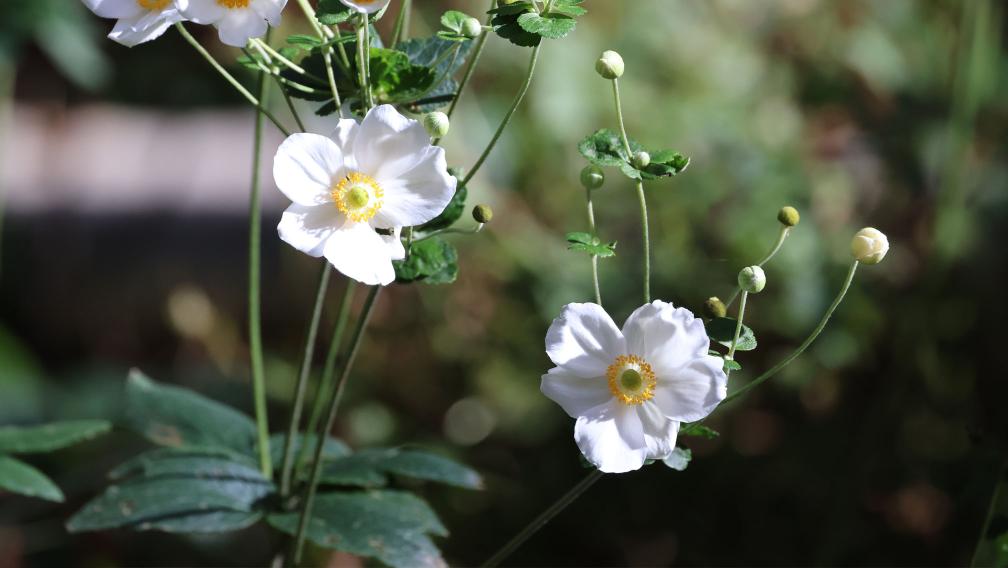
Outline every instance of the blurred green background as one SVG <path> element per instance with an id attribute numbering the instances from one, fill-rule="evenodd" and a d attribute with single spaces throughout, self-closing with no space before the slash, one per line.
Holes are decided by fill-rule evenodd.
<path id="1" fill-rule="evenodd" d="M 550 365 L 542 347 L 545 329 L 564 303 L 591 298 L 588 260 L 565 250 L 564 232 L 586 230 L 577 141 L 599 127 L 616 127 L 609 88 L 592 68 L 600 51 L 615 48 L 627 62 L 622 88 L 629 134 L 649 146 L 674 148 L 693 158 L 684 175 L 649 184 L 655 296 L 697 310 L 707 296 L 730 294 L 736 270 L 759 259 L 775 241 L 779 206 L 795 205 L 803 219 L 767 270 L 769 283 L 746 314 L 761 343 L 731 380 L 740 385 L 787 354 L 814 326 L 843 280 L 851 235 L 864 225 L 887 232 L 892 248 L 882 265 L 863 268 L 831 325 L 810 350 L 770 383 L 711 417 L 720 439 L 681 441 L 694 450 L 694 462 L 682 473 L 658 465 L 601 481 L 510 558 L 517 565 L 960 565 L 969 562 L 1006 449 L 1005 384 L 998 354 L 1005 344 L 1006 135 L 1008 116 L 1003 4 L 997 0 L 775 1 L 587 0 L 588 14 L 567 40 L 547 41 L 527 100 L 471 188 L 471 203 L 491 203 L 495 221 L 476 237 L 459 237 L 461 276 L 452 286 L 392 286 L 381 299 L 336 431 L 354 446 L 415 443 L 437 448 L 476 467 L 487 479 L 486 491 L 424 490 L 453 534 L 441 544 L 451 564 L 476 565 L 585 474 L 572 438 L 573 421 L 539 392 L 539 377 Z M 156 189 L 160 197 L 132 210 L 73 207 L 57 200 L 20 208 L 13 199 L 5 214 L 0 292 L 0 423 L 31 423 L 58 418 L 117 416 L 127 368 L 134 367 L 251 411 L 245 337 L 245 201 L 209 211 L 172 208 L 173 189 L 154 179 L 132 189 L 132 200 Z M 20 112 L 40 112 L 58 140 L 60 124 L 93 110 L 187 118 L 243 112 L 240 99 L 171 31 L 158 41 L 129 50 L 102 38 L 112 24 L 92 17 L 76 1 L 6 1 L 0 11 L 0 96 L 7 154 L 0 180 L 16 179 L 20 165 L 8 157 L 35 134 L 21 129 Z M 261 527 L 217 538 L 117 532 L 68 536 L 61 523 L 100 488 L 107 470 L 145 446 L 138 437 L 121 430 L 98 441 L 35 460 L 69 495 L 64 506 L 0 494 L 0 566 L 250 565 L 269 557 L 269 544 Z M 265 213 L 264 316 L 273 430 L 285 423 L 318 263 L 281 243 L 272 230 L 282 210 L 273 204 Z M 444 142 L 452 166 L 471 166 L 513 98 L 527 65 L 528 51 L 493 36 Z M 605 305 L 619 322 L 639 303 L 640 246 L 634 187 L 612 170 L 595 203 L 601 236 L 619 242 L 616 258 L 600 261 Z M 487 1 L 416 1 L 411 33 L 430 36 L 446 8 L 481 14 Z M 232 138 L 219 152 L 221 167 L 251 154 L 251 140 Z M 307 28 L 292 4 L 277 38 Z M 198 30 L 217 56 L 232 62 L 236 54 L 217 45 L 212 30 Z M 248 173 L 235 168 L 234 185 L 246 186 Z M 328 133 L 332 120 L 316 120 L 312 129 Z M 330 304 L 323 329 L 330 330 L 336 307 Z M 270 177 L 263 191 L 280 203 Z"/>

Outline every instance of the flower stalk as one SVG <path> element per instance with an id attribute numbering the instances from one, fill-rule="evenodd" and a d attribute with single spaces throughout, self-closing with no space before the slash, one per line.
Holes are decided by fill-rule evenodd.
<path id="1" fill-rule="evenodd" d="M 636 191 L 638 198 L 641 218 L 643 261 L 643 291 L 644 303 L 651 302 L 650 285 L 650 242 L 647 203 L 642 180 L 638 179 L 636 183 Z M 613 77 L 612 82 L 615 106 L 621 137 L 627 157 L 633 157 L 624 121 L 622 107 L 617 78 Z"/>
<path id="2" fill-rule="evenodd" d="M 784 243 L 793 228 L 782 224 L 777 240 L 774 245 L 766 256 L 755 265 L 763 268 L 781 249 Z M 740 286 L 736 285 L 736 287 L 726 303 L 725 302 L 726 307 L 730 307 L 738 297 L 742 290 Z"/>
<path id="3" fill-rule="evenodd" d="M 590 254 L 591 259 L 592 279 L 595 298 L 595 302 L 602 307 L 602 301 L 599 281 L 598 266 L 598 256 L 595 254 Z M 587 216 L 589 221 L 590 233 L 596 235 L 596 225 L 591 192 L 591 188 L 586 187 Z"/>

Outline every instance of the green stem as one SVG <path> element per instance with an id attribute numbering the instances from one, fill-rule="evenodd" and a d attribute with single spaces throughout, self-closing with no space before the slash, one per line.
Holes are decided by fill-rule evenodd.
<path id="1" fill-rule="evenodd" d="M 465 71 L 457 89 L 455 92 L 446 114 L 450 119 L 456 107 L 462 92 L 467 85 L 474 72 L 477 63 L 482 53 L 489 36 L 489 30 L 484 29 L 478 38 L 474 53 L 470 58 Z M 485 25 L 488 27 L 493 16 L 489 14 Z M 496 0 L 491 0 L 491 9 L 496 6 Z M 440 137 L 433 142 L 434 146 L 440 141 Z"/>
<path id="2" fill-rule="evenodd" d="M 302 361 L 295 388 L 294 400 L 283 452 L 280 489 L 281 496 L 285 497 L 289 494 L 294 463 L 294 453 L 293 449 L 300 424 L 308 381 L 311 370 L 318 330 L 330 279 L 331 271 L 328 261 L 323 260 L 313 311 L 307 331 Z"/>
<path id="3" fill-rule="evenodd" d="M 512 105 L 504 117 L 500 125 L 487 146 L 476 162 L 469 171 L 462 183 L 463 187 L 469 184 L 468 183 L 480 168 L 496 144 L 530 87 L 542 43 L 540 43 L 533 48 L 527 72 L 523 84 Z"/>
<path id="4" fill-rule="evenodd" d="M 488 568 L 497 566 L 506 559 L 519 547 L 553 518 L 575 500 L 604 475 L 601 471 L 595 469 L 536 518 L 491 557 L 481 565 Z"/>
<path id="5" fill-rule="evenodd" d="M 361 79 L 362 102 L 366 105 L 365 112 L 373 108 L 374 104 L 370 81 L 370 32 L 369 15 L 366 13 L 361 13 L 361 23 L 358 33 L 358 50 Z"/>
<path id="6" fill-rule="evenodd" d="M 285 66 L 299 74 L 305 75 L 306 73 L 305 69 L 290 60 L 274 49 L 267 43 L 257 38 L 254 38 L 249 41 L 259 52 L 270 59 L 275 59 Z"/>
<path id="7" fill-rule="evenodd" d="M 650 303 L 651 299 L 650 288 L 650 244 L 648 216 L 646 198 L 642 181 L 637 179 L 636 190 L 639 202 L 641 219 L 643 258 L 643 294 L 645 303 Z M 618 80 L 614 78 L 612 83 L 615 106 L 623 146 L 628 159 L 632 159 L 632 152 L 625 126 L 619 89 Z"/>
<path id="8" fill-rule="evenodd" d="M 394 49 L 398 44 L 408 33 L 408 25 L 407 21 L 409 16 L 409 12 L 411 8 L 411 0 L 403 0 L 401 7 L 395 22 L 389 49 Z"/>
<path id="9" fill-rule="evenodd" d="M 984 563 L 980 563 L 980 558 L 983 554 L 984 544 L 988 540 L 988 534 L 990 531 L 990 526 L 997 510 L 1001 495 L 1002 487 L 1008 485 L 1008 460 L 1007 459 L 999 469 L 995 480 L 995 486 L 990 501 L 984 523 L 980 532 L 970 563 L 971 568 L 983 565 L 994 565 L 994 559 L 990 558 L 984 559 Z"/>
<path id="10" fill-rule="evenodd" d="M 600 306 L 602 305 L 598 271 L 598 259 L 597 255 L 591 254 L 592 278 L 596 303 Z M 586 188 L 587 213 L 591 234 L 594 236 L 596 232 L 596 225 L 592 200 L 591 189 Z"/>
<path id="11" fill-rule="evenodd" d="M 743 291 L 741 295 L 740 305 L 734 334 L 727 356 L 727 360 L 734 360 L 734 356 L 742 329 L 744 316 L 748 295 L 748 291 Z M 725 369 L 726 376 L 730 374 L 730 369 Z"/>
<path id="12" fill-rule="evenodd" d="M 749 383 L 742 387 L 722 401 L 721 406 L 740 397 L 752 389 L 769 379 L 799 356 L 807 349 L 823 330 L 836 309 L 840 305 L 852 282 L 859 263 L 853 260 L 845 281 L 836 297 L 817 326 L 797 349 L 773 367 Z"/>
<path id="13" fill-rule="evenodd" d="M 620 94 L 618 86 L 618 79 L 614 78 L 612 82 L 617 117 L 621 135 L 621 139 L 628 160 L 632 159 L 632 153 L 624 121 Z"/>
<path id="14" fill-rule="evenodd" d="M 772 259 L 781 249 L 784 242 L 790 233 L 791 227 L 782 225 L 776 242 L 771 250 L 758 264 L 758 266 L 762 267 Z M 730 307 L 738 296 L 742 289 L 737 284 L 734 292 L 726 303 L 726 307 Z"/>
<path id="15" fill-rule="evenodd" d="M 362 337 L 370 319 L 375 302 L 382 288 L 379 284 L 372 287 L 365 301 L 358 323 L 351 341 L 351 346 L 339 380 L 329 402 L 329 409 L 325 425 L 317 440 L 313 458 L 309 480 L 295 538 L 294 561 L 295 565 L 299 565 L 301 561 L 307 529 L 321 472 L 322 456 L 326 439 L 335 422 L 340 401 L 360 347 Z"/>
<path id="16" fill-rule="evenodd" d="M 267 117 L 286 137 L 291 134 L 268 109 L 267 110 L 260 100 L 251 93 L 227 71 L 224 68 L 186 29 L 181 22 L 175 24 L 175 27 L 185 40 L 226 80 L 253 106 L 257 108 L 258 112 Z"/>
<path id="17" fill-rule="evenodd" d="M 434 231 L 415 238 L 412 242 L 418 243 L 433 237 L 448 234 L 470 234 L 468 235 L 479 233 L 484 228 L 485 224 L 479 222 L 475 227 L 467 229 L 451 227 Z"/>
<path id="18" fill-rule="evenodd" d="M 295 107 L 292 99 L 284 85 L 289 85 L 295 88 L 309 92 L 314 92 L 314 90 L 304 86 L 287 80 L 278 74 L 275 69 L 268 68 L 263 62 L 255 60 L 247 48 L 241 48 L 242 50 L 249 59 L 255 62 L 260 71 L 269 74 L 276 82 L 293 117 L 301 132 L 305 132 L 306 130 L 301 118 Z M 267 63 L 272 63 L 268 54 L 260 50 L 260 51 Z"/>

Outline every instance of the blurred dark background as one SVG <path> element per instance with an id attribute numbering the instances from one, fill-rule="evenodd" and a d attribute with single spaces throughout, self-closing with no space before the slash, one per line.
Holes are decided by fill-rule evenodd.
<path id="1" fill-rule="evenodd" d="M 450 564 L 476 565 L 585 474 L 572 439 L 573 421 L 539 392 L 539 376 L 550 366 L 542 348 L 545 329 L 564 303 L 591 298 L 588 260 L 565 250 L 564 232 L 586 229 L 576 141 L 599 127 L 616 127 L 609 90 L 592 68 L 602 49 L 617 49 L 628 65 L 621 83 L 630 135 L 651 146 L 674 148 L 692 157 L 690 169 L 674 179 L 649 184 L 656 296 L 697 311 L 705 297 L 730 293 L 737 268 L 760 259 L 776 238 L 778 207 L 795 205 L 803 220 L 768 269 L 769 284 L 746 314 L 761 343 L 731 380 L 740 385 L 787 354 L 811 330 L 843 281 L 852 233 L 868 225 L 887 232 L 893 248 L 881 265 L 863 268 L 829 327 L 808 352 L 772 381 L 710 418 L 721 438 L 682 440 L 695 454 L 684 473 L 657 465 L 601 481 L 510 558 L 516 565 L 963 565 L 971 556 L 1006 448 L 1005 383 L 998 353 L 1005 345 L 1006 134 L 1008 119 L 1003 3 L 996 0 L 587 1 L 576 31 L 564 41 L 547 41 L 529 96 L 486 166 L 474 180 L 472 201 L 493 204 L 495 221 L 476 237 L 459 238 L 461 277 L 451 286 L 392 286 L 381 299 L 336 431 L 354 447 L 418 442 L 460 458 L 486 475 L 486 491 L 425 490 L 453 535 L 440 543 Z M 246 214 L 253 114 L 175 33 L 130 50 L 102 38 L 113 23 L 92 18 L 76 1 L 5 2 L 0 19 L 0 181 L 5 203 L 0 268 L 0 423 L 32 423 L 59 418 L 117 416 L 126 372 L 131 366 L 251 411 L 245 324 Z M 64 506 L 0 495 L 0 566 L 250 565 L 268 556 L 261 528 L 216 538 L 116 532 L 68 536 L 61 523 L 99 489 L 109 468 L 146 446 L 135 435 L 120 432 L 32 462 L 53 476 L 69 497 Z M 279 242 L 273 230 L 284 205 L 266 162 L 263 310 L 273 430 L 285 423 L 318 263 Z M 530 53 L 493 36 L 444 142 L 451 165 L 469 167 L 482 149 L 519 86 Z M 618 322 L 638 305 L 640 251 L 633 185 L 613 171 L 595 201 L 601 236 L 619 242 L 618 257 L 601 261 L 603 300 Z M 430 36 L 446 8 L 480 15 L 487 1 L 417 1 L 411 33 Z M 212 29 L 197 30 L 219 58 L 233 62 L 236 53 L 217 45 Z M 277 38 L 306 28 L 292 4 Z M 327 337 L 344 280 L 338 279 L 324 321 Z M 332 119 L 313 119 L 312 130 L 328 133 Z M 267 141 L 267 157 L 281 138 L 273 132 Z"/>

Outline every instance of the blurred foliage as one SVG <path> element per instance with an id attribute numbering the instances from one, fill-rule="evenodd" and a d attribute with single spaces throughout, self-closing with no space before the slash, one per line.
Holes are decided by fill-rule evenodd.
<path id="1" fill-rule="evenodd" d="M 809 352 L 743 401 L 717 412 L 708 424 L 722 435 L 686 439 L 693 461 L 683 473 L 656 464 L 632 475 L 605 478 L 510 559 L 522 565 L 712 565 L 717 564 L 962 565 L 972 557 L 1008 443 L 1003 402 L 1008 396 L 998 358 L 1005 317 L 1003 243 L 1008 236 L 1007 102 L 1003 4 L 994 0 L 965 2 L 780 0 L 774 2 L 655 0 L 594 2 L 565 41 L 545 40 L 530 94 L 483 170 L 469 183 L 469 202 L 493 205 L 495 221 L 474 238 L 447 237 L 460 249 L 458 282 L 446 287 L 392 287 L 380 303 L 337 429 L 352 446 L 412 442 L 444 447 L 484 474 L 486 492 L 424 491 L 452 536 L 439 544 L 452 564 L 475 565 L 583 475 L 567 415 L 539 394 L 539 375 L 548 368 L 541 337 L 562 304 L 592 297 L 589 259 L 567 250 L 566 233 L 587 230 L 577 142 L 599 128 L 616 128 L 610 91 L 592 67 L 602 49 L 616 49 L 627 61 L 621 88 L 629 135 L 651 147 L 674 148 L 692 160 L 677 177 L 646 182 L 651 214 L 655 296 L 698 311 L 708 296 L 730 294 L 739 268 L 761 258 L 777 238 L 776 212 L 785 203 L 798 207 L 803 220 L 767 268 L 768 284 L 745 316 L 760 339 L 760 350 L 740 356 L 737 385 L 778 361 L 813 327 L 843 278 L 850 236 L 864 225 L 886 231 L 893 246 L 884 263 L 861 271 L 844 304 Z M 239 408 L 248 408 L 242 327 L 242 219 L 77 219 L 44 215 L 11 220 L 0 297 L 0 406 L 5 422 L 35 422 L 54 418 L 116 416 L 125 368 L 138 364 Z M 136 451 L 136 440 L 111 435 L 104 453 L 69 451 L 35 464 L 55 476 L 70 502 L 60 507 L 4 496 L 0 504 L 0 559 L 34 565 L 77 563 L 242 565 L 269 556 L 268 544 L 255 529 L 229 537 L 192 539 L 161 535 L 67 536 L 60 523 L 101 485 L 104 470 Z M 114 74 L 98 96 L 68 89 L 70 104 L 94 101 L 176 107 L 238 103 L 238 98 L 169 32 L 162 40 L 131 50 L 104 43 Z M 284 419 L 316 271 L 315 263 L 273 241 L 267 243 L 265 316 L 274 422 Z M 451 166 L 471 166 L 510 103 L 526 67 L 529 50 L 492 37 L 444 141 Z M 612 172 L 594 199 L 600 235 L 619 243 L 618 255 L 600 264 L 603 300 L 618 321 L 637 306 L 640 249 L 633 183 Z M 450 7 L 476 14 L 472 1 L 414 2 L 413 34 L 430 36 Z M 18 69 L 20 103 L 50 98 L 31 87 L 33 75 L 46 72 L 30 49 Z M 60 262 L 52 262 L 53 227 L 59 227 Z M 304 28 L 292 9 L 284 24 L 293 33 Z M 161 226 L 157 242 L 138 238 Z"/>

